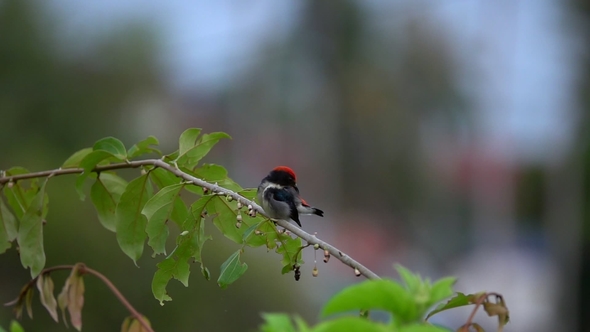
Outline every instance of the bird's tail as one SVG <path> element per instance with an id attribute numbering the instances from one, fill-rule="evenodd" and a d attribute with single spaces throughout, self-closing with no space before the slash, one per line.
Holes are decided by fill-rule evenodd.
<path id="1" fill-rule="evenodd" d="M 313 208 L 312 214 L 318 215 L 318 216 L 322 217 L 324 216 L 324 212 L 322 210 L 315 208 Z"/>

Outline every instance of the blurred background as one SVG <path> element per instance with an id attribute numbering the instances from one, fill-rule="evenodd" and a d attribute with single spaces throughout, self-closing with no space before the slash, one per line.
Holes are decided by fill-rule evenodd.
<path id="1" fill-rule="evenodd" d="M 280 164 L 291 165 L 298 173 L 300 189 L 309 202 L 325 210 L 326 218 L 303 218 L 303 228 L 334 244 L 379 274 L 397 278 L 392 264 L 400 263 L 426 277 L 459 276 L 458 292 L 496 291 L 503 294 L 511 311 L 511 322 L 504 331 L 590 331 L 590 221 L 590 1 L 578 0 L 260 1 L 148 1 L 0 0 L 0 170 L 19 165 L 35 171 L 57 167 L 72 153 L 107 135 L 121 138 L 128 146 L 152 134 L 160 139 L 164 151 L 174 151 L 179 134 L 188 127 L 228 132 L 234 140 L 221 142 L 206 160 L 224 165 L 243 187 L 256 187 L 269 170 Z M 263 249 L 248 249 L 245 260 L 250 266 L 244 277 L 224 291 L 216 286 L 220 265 L 237 247 L 209 224 L 207 232 L 215 239 L 205 244 L 204 259 L 213 276 L 207 282 L 194 265 L 188 289 L 173 279 L 167 289 L 174 300 L 161 307 L 151 293 L 151 278 L 160 257 L 152 258 L 148 247 L 137 269 L 118 247 L 115 235 L 102 227 L 90 202 L 79 202 L 72 177 L 56 177 L 49 182 L 50 209 L 44 232 L 48 266 L 81 262 L 106 274 L 159 331 L 252 331 L 261 323 L 260 312 L 295 312 L 315 324 L 321 304 L 342 287 L 361 280 L 339 262 L 319 263 L 319 278 L 312 278 L 313 251 L 305 251 L 301 282 L 280 273 L 280 257 Z M 88 276 L 83 314 L 84 331 L 116 331 L 128 313 L 100 282 Z M 30 277 L 13 248 L 0 257 L 0 303 L 11 301 Z M 35 299 L 35 320 L 22 319 L 26 331 L 65 331 L 63 323 L 55 324 Z M 456 328 L 467 320 L 470 309 L 441 314 L 433 320 Z M 0 309 L 0 322 L 5 328 L 12 317 L 11 307 Z M 494 331 L 495 320 L 481 314 L 475 320 Z M 55 272 L 56 291 L 60 291 L 67 272 Z"/>

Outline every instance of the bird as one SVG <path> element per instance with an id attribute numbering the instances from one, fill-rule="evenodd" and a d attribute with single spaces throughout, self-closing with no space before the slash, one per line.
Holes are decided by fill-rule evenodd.
<path id="1" fill-rule="evenodd" d="M 292 220 L 302 227 L 299 217 L 301 215 L 309 215 L 314 214 L 323 217 L 325 213 L 321 210 L 311 206 L 300 196 L 298 188 L 296 184 L 297 179 L 294 171 L 290 168 L 286 166 L 277 166 L 266 177 L 262 179 L 257 191 L 257 198 L 264 210 L 271 219 Z"/>

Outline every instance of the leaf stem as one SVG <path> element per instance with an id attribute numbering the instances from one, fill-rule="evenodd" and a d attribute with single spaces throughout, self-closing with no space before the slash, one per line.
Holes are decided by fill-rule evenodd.
<path id="1" fill-rule="evenodd" d="M 113 293 L 132 315 L 136 318 L 146 331 L 150 332 L 154 332 L 149 323 L 145 320 L 144 316 L 137 311 L 129 302 L 110 280 L 105 276 L 99 272 L 88 267 L 84 266 L 83 271 L 91 274 L 100 279 Z"/>

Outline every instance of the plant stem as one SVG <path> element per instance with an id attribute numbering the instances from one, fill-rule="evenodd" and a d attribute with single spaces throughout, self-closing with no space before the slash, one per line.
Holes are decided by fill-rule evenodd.
<path id="1" fill-rule="evenodd" d="M 481 305 L 487 300 L 489 296 L 494 296 L 501 297 L 503 296 L 499 294 L 494 292 L 489 292 L 491 293 L 485 293 L 478 297 L 474 304 L 475 304 L 475 306 L 470 315 L 468 318 L 467 322 L 461 327 L 461 331 L 459 332 L 467 332 L 469 331 L 469 327 L 472 325 L 474 316 Z M 500 332 L 502 327 L 500 323 Z"/>
<path id="2" fill-rule="evenodd" d="M 119 300 L 127 309 L 139 322 L 147 332 L 154 332 L 149 323 L 145 320 L 144 316 L 137 311 L 122 294 L 110 280 L 105 276 L 97 271 L 87 267 L 84 267 L 84 271 L 93 275 L 103 281 L 107 286 Z"/>

